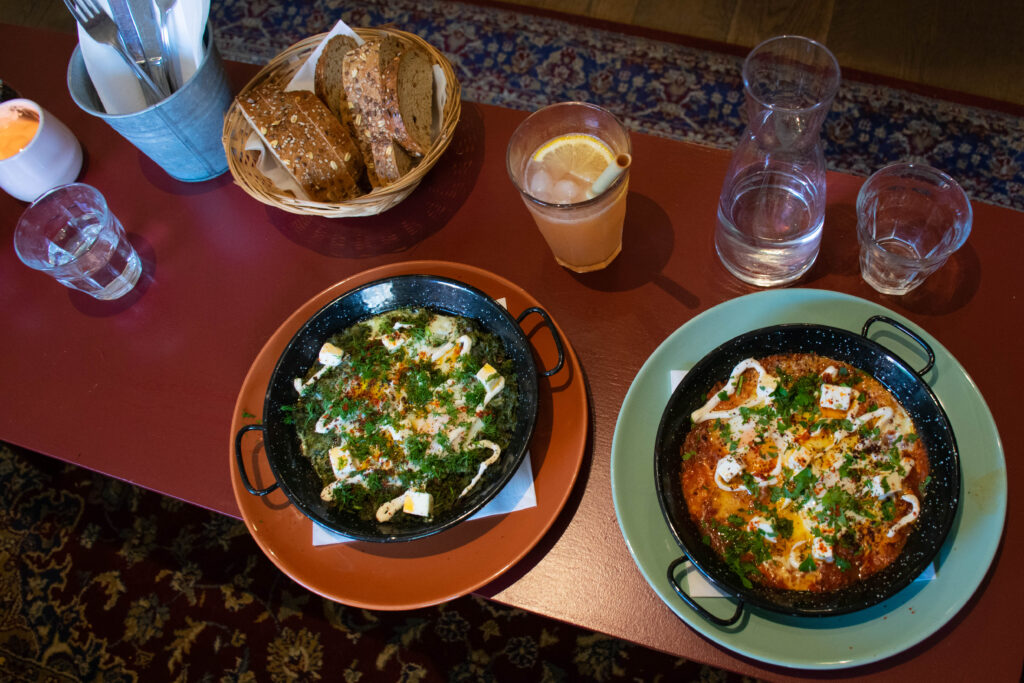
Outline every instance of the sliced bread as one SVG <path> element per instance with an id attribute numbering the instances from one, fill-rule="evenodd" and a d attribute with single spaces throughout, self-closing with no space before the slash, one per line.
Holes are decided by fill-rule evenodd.
<path id="1" fill-rule="evenodd" d="M 397 181 L 414 167 L 416 162 L 395 139 L 383 139 L 372 143 L 371 153 L 376 175 L 383 186 Z"/>
<path id="2" fill-rule="evenodd" d="M 384 66 L 382 77 L 384 101 L 390 120 L 391 129 L 396 140 L 412 155 L 421 156 L 428 152 L 432 143 L 432 132 L 434 81 L 431 57 L 421 48 L 409 45 Z"/>
<path id="3" fill-rule="evenodd" d="M 403 48 L 402 42 L 397 38 L 390 35 L 367 40 L 361 45 L 345 53 L 343 61 L 343 87 L 357 132 L 365 139 L 372 141 L 393 137 L 384 100 L 383 67 L 395 58 Z"/>
<path id="4" fill-rule="evenodd" d="M 364 172 L 364 165 L 357 147 L 348 130 L 311 91 L 281 91 L 270 85 L 255 89 L 239 100 L 240 108 L 249 122 L 262 139 L 266 147 L 277 159 L 300 188 L 314 201 L 339 202 L 361 195 L 365 191 L 361 184 Z"/>
<path id="5" fill-rule="evenodd" d="M 373 169 L 369 174 L 371 183 L 376 187 L 394 182 L 413 166 L 413 160 L 393 147 L 395 137 L 384 96 L 383 67 L 395 59 L 404 48 L 404 43 L 392 35 L 368 40 L 358 47 L 347 52 L 343 60 L 343 86 L 356 135 L 364 152 L 367 165 Z"/>
<path id="6" fill-rule="evenodd" d="M 343 123 L 348 113 L 342 81 L 344 55 L 350 50 L 358 46 L 357 40 L 347 35 L 337 35 L 332 37 L 324 47 L 316 64 L 314 79 L 314 91 Z"/>

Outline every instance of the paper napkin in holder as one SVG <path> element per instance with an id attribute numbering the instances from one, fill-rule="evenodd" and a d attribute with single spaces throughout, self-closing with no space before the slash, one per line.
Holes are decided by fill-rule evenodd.
<path id="1" fill-rule="evenodd" d="M 131 68 L 112 46 L 94 41 L 82 26 L 78 25 L 79 46 L 92 84 L 107 114 L 114 115 L 128 114 L 144 110 L 148 107 L 141 85 Z M 204 57 L 203 38 L 207 23 L 209 10 L 209 0 L 178 0 L 167 16 L 170 39 L 177 51 L 178 58 L 170 61 L 176 84 L 184 84 L 193 76 Z M 111 16 L 108 0 L 97 0 L 101 9 Z"/>

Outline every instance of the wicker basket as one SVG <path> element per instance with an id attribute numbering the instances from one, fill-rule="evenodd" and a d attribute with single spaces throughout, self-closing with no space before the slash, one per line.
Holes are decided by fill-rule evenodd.
<path id="1" fill-rule="evenodd" d="M 441 68 L 446 78 L 445 105 L 439 133 L 430 149 L 410 172 L 393 184 L 376 188 L 368 194 L 338 203 L 327 203 L 299 199 L 275 185 L 257 169 L 257 153 L 244 149 L 252 131 L 236 100 L 226 112 L 222 139 L 230 170 L 237 184 L 258 201 L 297 214 L 330 217 L 348 217 L 376 215 L 398 204 L 412 192 L 450 144 L 461 110 L 460 87 L 449 61 L 437 50 L 417 35 L 391 28 L 354 29 L 362 39 L 391 34 L 417 45 L 429 53 L 434 63 Z M 239 93 L 239 98 L 265 82 L 273 81 L 286 85 L 327 34 L 320 34 L 296 43 L 269 62 Z"/>

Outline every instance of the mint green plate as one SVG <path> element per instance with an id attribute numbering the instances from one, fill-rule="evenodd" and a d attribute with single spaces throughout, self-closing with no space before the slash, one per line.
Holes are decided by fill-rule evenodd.
<path id="1" fill-rule="evenodd" d="M 804 669 L 828 669 L 852 667 L 878 661 L 914 646 L 942 627 L 964 606 L 983 580 L 999 543 L 1006 514 L 1007 484 L 1003 450 L 994 420 L 976 385 L 952 355 L 933 338 L 907 319 L 870 301 L 835 292 L 807 289 L 768 290 L 730 300 L 693 318 L 669 336 L 644 363 L 629 389 L 620 411 L 612 443 L 611 470 L 613 500 L 622 533 L 640 571 L 658 595 L 687 625 L 729 650 L 768 663 Z M 885 314 L 919 332 L 936 353 L 936 366 L 925 375 L 948 415 L 959 445 L 962 474 L 961 502 L 952 529 L 935 562 L 936 574 L 932 580 L 915 582 L 885 602 L 859 612 L 835 617 L 790 617 L 748 607 L 737 625 L 720 628 L 702 619 L 677 596 L 665 574 L 670 563 L 682 555 L 659 509 L 653 469 L 655 435 L 670 392 L 669 370 L 688 370 L 709 351 L 731 338 L 754 329 L 782 323 L 818 323 L 860 332 L 869 316 Z M 917 368 L 925 367 L 925 357 L 919 346 L 886 325 L 874 325 L 869 336 Z M 711 613 L 728 618 L 736 609 L 733 598 L 697 598 Z"/>

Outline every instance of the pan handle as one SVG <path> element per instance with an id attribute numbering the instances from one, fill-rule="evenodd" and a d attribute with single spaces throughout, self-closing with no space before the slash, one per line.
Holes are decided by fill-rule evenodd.
<path id="1" fill-rule="evenodd" d="M 743 598 L 738 598 L 738 602 L 736 611 L 731 618 L 726 619 L 713 615 L 700 605 L 687 593 L 681 588 L 676 579 L 675 574 L 675 569 L 684 562 L 689 561 L 689 557 L 685 555 L 674 560 L 669 566 L 667 573 L 668 579 L 676 593 L 684 602 L 698 613 L 703 618 L 719 626 L 730 626 L 736 623 L 740 618 L 745 604 Z"/>
<path id="2" fill-rule="evenodd" d="M 250 424 L 242 427 L 238 432 L 235 439 L 235 451 L 238 470 L 244 486 L 249 493 L 256 496 L 264 496 L 277 489 L 279 484 L 276 482 L 267 488 L 263 489 L 256 489 L 250 482 L 246 473 L 243 461 L 241 446 L 243 437 L 247 432 L 255 430 L 264 431 L 264 426 L 260 424 Z"/>
<path id="3" fill-rule="evenodd" d="M 875 315 L 868 319 L 865 323 L 862 329 L 862 336 L 867 337 L 869 329 L 874 322 L 884 322 L 896 328 L 918 343 L 925 351 L 928 357 L 928 361 L 924 368 L 916 372 L 921 376 L 925 375 L 935 364 L 935 356 L 934 352 L 928 343 L 919 335 L 911 330 L 906 326 L 899 322 L 886 316 L 880 315 Z"/>
<path id="4" fill-rule="evenodd" d="M 562 340 L 553 322 L 548 314 L 542 309 L 538 307 L 531 307 L 526 309 L 518 316 L 517 321 L 521 326 L 522 322 L 529 314 L 534 313 L 539 314 L 543 319 L 545 324 L 550 331 L 554 340 L 557 349 L 558 359 L 556 366 L 551 369 L 541 373 L 543 376 L 548 377 L 557 373 L 563 368 L 565 355 Z"/>

